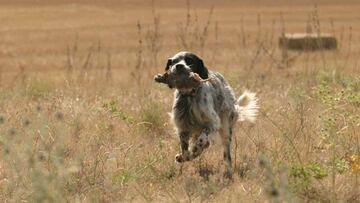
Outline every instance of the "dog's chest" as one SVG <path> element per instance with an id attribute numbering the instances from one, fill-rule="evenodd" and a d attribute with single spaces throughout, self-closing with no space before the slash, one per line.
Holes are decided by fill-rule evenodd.
<path id="1" fill-rule="evenodd" d="M 176 94 L 173 109 L 173 118 L 175 123 L 177 127 L 182 128 L 189 128 L 193 129 L 200 128 L 208 124 L 213 120 L 208 116 L 212 115 L 208 112 L 210 109 L 216 108 L 214 109 L 218 114 L 217 109 L 214 105 L 216 98 L 210 92 L 200 91 L 195 95 L 186 95 Z"/>
<path id="2" fill-rule="evenodd" d="M 174 121 L 177 126 L 177 127 L 184 128 L 196 128 L 202 126 L 207 122 L 205 116 L 205 112 L 202 112 L 202 108 L 198 105 L 202 105 L 197 101 L 197 98 L 192 96 L 186 96 L 178 95 L 175 100 L 173 108 L 173 115 Z"/>

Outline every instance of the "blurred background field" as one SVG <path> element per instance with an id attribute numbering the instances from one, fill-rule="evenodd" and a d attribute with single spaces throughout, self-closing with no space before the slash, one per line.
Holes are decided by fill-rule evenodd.
<path id="1" fill-rule="evenodd" d="M 172 1 L 159 0 L 149 1 L 97 1 L 93 0 L 9 1 L 0 0 L 0 202 L 256 202 L 359 202 L 360 148 L 360 2 L 356 0 L 324 0 L 234 1 L 230 0 Z M 180 147 L 167 113 L 171 110 L 173 90 L 153 82 L 153 75 L 163 72 L 167 58 L 182 50 L 189 50 L 199 55 L 209 69 L 222 72 L 238 96 L 246 88 L 258 93 L 261 109 L 259 118 L 255 125 L 243 123 L 237 126 L 233 147 L 234 167 L 234 179 L 231 183 L 222 178 L 222 161 L 221 144 L 217 141 L 200 159 L 179 166 L 174 158 Z M 278 39 L 284 33 L 330 33 L 338 39 L 338 49 L 329 51 L 289 51 L 278 48 Z"/>

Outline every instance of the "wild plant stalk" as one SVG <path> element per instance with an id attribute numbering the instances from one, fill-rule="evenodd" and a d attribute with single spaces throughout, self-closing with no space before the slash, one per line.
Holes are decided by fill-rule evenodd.
<path id="1" fill-rule="evenodd" d="M 211 24 L 212 17 L 214 8 L 210 8 L 205 24 L 202 27 L 199 23 L 198 17 L 196 12 L 196 10 L 193 18 L 191 14 L 190 3 L 191 2 L 187 1 L 187 12 L 185 24 L 181 23 L 178 25 L 177 38 L 180 45 L 183 49 L 188 50 L 198 50 L 201 56 L 202 55 L 204 54 L 204 50 L 207 40 L 209 36 L 209 28 Z"/>
<path id="2" fill-rule="evenodd" d="M 95 81 L 99 79 L 94 75 L 96 75 L 100 76 L 101 80 L 105 82 L 105 83 L 109 82 L 107 80 L 106 72 L 109 64 L 109 56 L 110 52 L 105 50 L 104 49 L 105 46 L 103 45 L 101 40 L 99 38 L 97 42 L 93 51 L 93 59 L 92 76 L 92 80 Z"/>
<path id="3" fill-rule="evenodd" d="M 248 72 L 246 73 L 249 74 L 253 71 L 256 64 L 260 62 L 261 54 L 262 56 L 263 43 L 261 42 L 260 41 L 258 45 L 257 43 L 257 47 L 255 53 L 251 59 L 251 61 L 248 68 L 247 69 Z"/>
<path id="4" fill-rule="evenodd" d="M 261 112 L 261 113 L 266 120 L 268 120 L 270 123 L 272 125 L 277 129 L 281 132 L 280 133 L 290 145 L 294 151 L 296 155 L 297 160 L 301 163 L 303 163 L 299 150 L 297 149 L 293 139 L 289 136 L 290 133 L 285 129 L 277 124 L 274 120 L 267 116 L 265 112 Z"/>
<path id="5" fill-rule="evenodd" d="M 110 52 L 107 52 L 107 63 L 106 68 L 105 79 L 107 82 L 111 82 L 113 79 L 112 62 L 111 64 L 112 58 L 112 56 Z"/>
<path id="6" fill-rule="evenodd" d="M 288 50 L 286 48 L 282 48 L 281 51 L 281 60 L 282 66 L 278 67 L 281 68 L 287 68 L 288 66 Z M 284 17 L 282 12 L 280 12 L 280 17 L 281 33 L 281 37 L 284 38 L 285 38 L 285 36 L 286 30 Z"/>
<path id="7" fill-rule="evenodd" d="M 317 47 L 321 48 L 320 49 L 320 54 L 323 67 L 324 71 L 325 70 L 327 66 L 325 58 L 324 44 L 321 38 L 320 37 L 322 33 L 321 32 L 321 28 L 320 19 L 318 11 L 318 8 L 316 4 L 315 3 L 314 9 L 312 13 L 312 24 L 314 28 L 314 30 L 318 37 L 319 37 L 317 41 Z"/>
<path id="8" fill-rule="evenodd" d="M 352 32 L 352 28 L 350 25 L 349 30 L 347 51 L 345 58 L 344 65 L 342 66 L 347 67 L 348 65 L 348 64 L 352 51 L 353 36 Z"/>
<path id="9" fill-rule="evenodd" d="M 241 19 L 240 30 L 241 38 L 240 36 L 241 40 L 240 39 L 241 43 L 241 44 L 243 48 L 246 48 L 247 47 L 247 43 L 245 30 L 244 27 L 244 17 L 242 14 Z"/>
<path id="10" fill-rule="evenodd" d="M 66 71 L 68 75 L 72 75 L 71 74 L 74 70 L 74 61 L 77 55 L 78 47 L 78 41 L 79 37 L 78 34 L 76 34 L 74 42 L 72 47 L 71 48 L 68 44 L 67 46 L 66 53 L 67 59 L 66 63 L 67 61 Z"/>
<path id="11" fill-rule="evenodd" d="M 216 60 L 219 47 L 219 43 L 218 34 L 219 31 L 218 22 L 215 22 L 214 29 L 215 46 L 212 50 L 213 50 L 211 64 L 211 66 L 214 66 L 212 67 L 216 66 Z"/>
<path id="12" fill-rule="evenodd" d="M 94 71 L 96 75 L 100 75 L 103 76 L 103 69 L 104 69 L 101 62 L 102 62 L 102 56 L 101 58 L 102 54 L 101 55 L 102 51 L 102 44 L 100 39 L 98 39 L 96 46 L 95 44 L 94 57 L 93 55 L 94 60 L 93 65 L 95 70 Z"/>
<path id="13" fill-rule="evenodd" d="M 95 43 L 89 46 L 86 50 L 85 54 L 81 55 L 80 51 L 79 42 L 79 35 L 77 34 L 72 46 L 68 45 L 66 49 L 66 62 L 65 66 L 67 81 L 71 83 L 75 82 L 78 84 L 82 84 L 91 82 L 91 79 L 96 77 L 96 81 L 104 79 L 108 76 L 101 74 L 99 74 L 103 77 L 99 77 L 98 71 L 102 71 L 103 67 L 107 67 L 102 62 L 103 55 L 104 57 L 101 41 L 99 40 Z"/>
<path id="14" fill-rule="evenodd" d="M 257 13 L 257 30 L 256 39 L 256 43 L 259 44 L 263 43 L 262 36 L 262 21 L 261 14 L 259 13 Z"/>
<path id="15" fill-rule="evenodd" d="M 131 73 L 132 78 L 135 80 L 137 87 L 140 91 L 141 93 L 141 75 L 143 74 L 140 74 L 141 67 L 143 63 L 143 49 L 142 30 L 142 26 L 139 20 L 137 23 L 138 42 L 137 48 L 136 59 L 135 65 L 133 70 Z"/>
<path id="16" fill-rule="evenodd" d="M 190 49 L 188 43 L 187 38 L 190 26 L 191 20 L 190 5 L 190 1 L 188 0 L 186 2 L 187 11 L 185 23 L 185 26 L 181 24 L 178 27 L 178 33 L 177 37 L 180 44 L 184 49 L 188 50 Z"/>
<path id="17" fill-rule="evenodd" d="M 276 25 L 276 21 L 274 18 L 272 21 L 270 34 L 269 41 L 269 47 L 274 47 L 274 50 L 276 46 L 273 46 L 274 42 L 275 30 Z"/>
<path id="18" fill-rule="evenodd" d="M 145 45 L 146 43 L 149 50 L 149 54 L 151 55 L 150 59 L 149 70 L 148 76 L 152 77 L 154 68 L 156 69 L 158 65 L 158 55 L 162 47 L 160 24 L 161 24 L 160 17 L 160 15 L 156 12 L 154 0 L 152 2 L 152 13 L 153 21 L 151 27 L 148 28 L 147 33 L 145 39 Z"/>
<path id="19" fill-rule="evenodd" d="M 337 59 L 340 57 L 338 57 L 340 53 L 339 52 L 339 42 L 337 39 L 337 49 L 332 52 L 333 53 L 333 57 L 336 69 L 337 67 L 338 69 L 339 64 L 339 60 Z M 335 37 L 336 36 L 337 36 L 335 29 L 335 24 L 333 19 L 330 19 L 331 34 Z"/>
<path id="20" fill-rule="evenodd" d="M 264 53 L 268 56 L 272 63 L 270 63 L 270 70 L 271 70 L 274 63 L 275 67 L 279 67 L 278 68 L 282 67 L 282 65 L 281 61 L 278 61 L 274 56 L 274 51 L 272 50 L 270 50 L 263 45 L 261 47 Z"/>
<path id="21" fill-rule="evenodd" d="M 27 77 L 27 76 L 24 65 L 19 62 L 18 63 L 19 71 L 15 76 L 13 80 L 13 83 L 15 83 L 19 81 L 20 81 L 21 84 L 24 85 L 26 81 Z"/>
<path id="22" fill-rule="evenodd" d="M 305 50 L 305 67 L 306 73 L 308 73 L 310 69 L 310 54 L 309 50 Z M 312 31 L 311 18 L 311 13 L 309 13 L 308 16 L 308 18 L 306 22 L 306 34 L 309 35 L 314 31 Z M 308 47 L 309 46 L 308 41 L 306 41 L 305 47 Z"/>
<path id="23" fill-rule="evenodd" d="M 88 52 L 85 57 L 83 61 L 83 63 L 80 68 L 78 75 L 78 83 L 81 84 L 84 82 L 88 82 L 88 77 L 89 79 L 88 72 L 88 68 L 89 68 L 92 61 L 92 47 L 90 47 L 89 49 L 88 47 Z"/>
<path id="24" fill-rule="evenodd" d="M 214 8 L 212 6 L 209 12 L 207 20 L 203 28 L 202 34 L 201 34 L 199 38 L 200 54 L 203 55 L 204 53 L 205 44 L 209 34 L 209 27 L 211 23 L 211 20 L 213 13 Z"/>
<path id="25" fill-rule="evenodd" d="M 238 146 L 237 136 L 235 136 L 237 135 L 233 136 L 234 144 L 235 145 L 234 152 L 234 165 L 233 170 L 236 170 L 237 168 L 237 160 Z"/>

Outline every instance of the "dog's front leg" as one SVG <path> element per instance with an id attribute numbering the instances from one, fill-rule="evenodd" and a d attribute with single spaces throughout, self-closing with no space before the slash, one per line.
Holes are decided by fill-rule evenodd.
<path id="1" fill-rule="evenodd" d="M 210 139 L 209 137 L 210 133 L 210 129 L 208 128 L 204 128 L 199 136 L 195 142 L 191 150 L 191 153 L 190 160 L 194 159 L 200 155 L 205 149 L 209 147 L 210 143 Z"/>
<path id="2" fill-rule="evenodd" d="M 181 154 L 177 154 L 175 158 L 177 162 L 181 163 L 182 162 L 189 161 L 190 159 L 190 153 L 188 149 L 189 145 L 189 132 L 180 132 L 179 134 L 181 149 Z"/>
<path id="3" fill-rule="evenodd" d="M 207 91 L 203 91 L 201 95 L 199 101 L 199 112 L 201 119 L 201 120 L 205 125 L 207 127 L 204 127 L 201 133 L 197 139 L 191 151 L 192 152 L 191 157 L 191 159 L 193 159 L 200 155 L 204 150 L 205 149 L 209 147 L 211 138 L 211 135 L 219 130 L 221 121 L 219 117 L 214 108 L 213 102 L 212 98 Z"/>

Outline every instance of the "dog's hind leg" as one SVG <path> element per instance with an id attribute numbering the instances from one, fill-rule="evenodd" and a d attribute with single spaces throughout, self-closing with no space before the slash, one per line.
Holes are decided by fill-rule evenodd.
<path id="1" fill-rule="evenodd" d="M 179 134 L 181 149 L 181 154 L 177 154 L 175 158 L 177 162 L 181 163 L 182 162 L 189 161 L 190 159 L 190 153 L 188 149 L 189 145 L 189 132 L 180 132 Z"/>
<path id="2" fill-rule="evenodd" d="M 220 136 L 222 141 L 223 147 L 223 155 L 225 166 L 225 168 L 224 177 L 229 178 L 233 177 L 232 176 L 232 169 L 231 150 L 232 132 L 233 126 L 230 126 L 226 118 L 223 122 L 222 127 L 219 131 Z"/>

